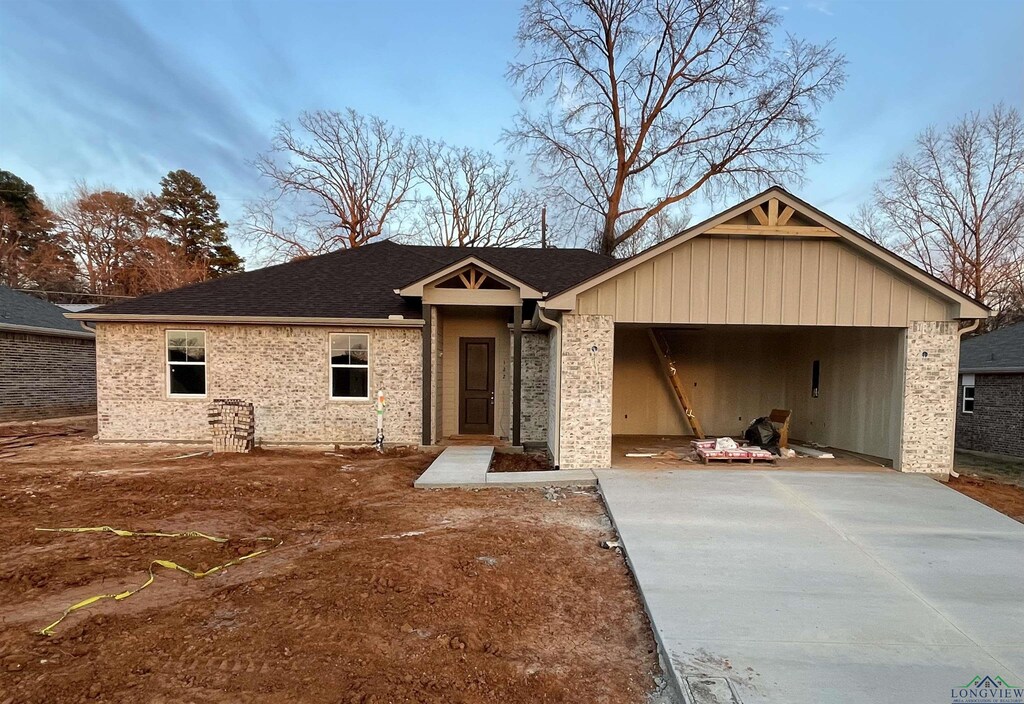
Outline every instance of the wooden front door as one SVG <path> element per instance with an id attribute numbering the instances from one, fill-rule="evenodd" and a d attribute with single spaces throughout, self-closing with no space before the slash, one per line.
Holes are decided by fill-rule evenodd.
<path id="1" fill-rule="evenodd" d="M 494 435 L 495 352 L 495 338 L 460 338 L 459 377 L 459 433 L 467 435 Z"/>

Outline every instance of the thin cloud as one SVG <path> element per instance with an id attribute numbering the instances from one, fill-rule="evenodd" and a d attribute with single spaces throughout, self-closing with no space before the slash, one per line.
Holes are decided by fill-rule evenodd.
<path id="1" fill-rule="evenodd" d="M 141 179 L 153 180 L 172 168 L 193 168 L 204 178 L 224 183 L 256 180 L 244 161 L 265 145 L 267 134 L 236 103 L 230 92 L 212 76 L 214 67 L 195 62 L 180 46 L 167 43 L 133 18 L 121 4 L 106 2 L 6 3 L 2 50 L 4 106 L 0 110 L 6 133 L 0 140 L 0 155 L 8 162 L 32 162 L 29 154 L 19 154 L 19 144 L 30 145 L 37 160 L 41 151 L 51 156 L 41 161 L 60 166 L 54 180 L 66 181 L 69 173 L 88 180 L 96 174 L 117 174 L 125 187 L 142 185 Z M 62 139 L 40 140 L 40 128 L 44 123 L 53 136 Z M 49 46 L 42 48 L 36 42 L 39 36 L 46 35 Z M 52 150 L 61 149 L 60 159 L 52 159 Z"/>
<path id="2" fill-rule="evenodd" d="M 833 17 L 834 13 L 831 9 L 830 3 L 826 0 L 811 0 L 805 4 L 805 8 Z"/>

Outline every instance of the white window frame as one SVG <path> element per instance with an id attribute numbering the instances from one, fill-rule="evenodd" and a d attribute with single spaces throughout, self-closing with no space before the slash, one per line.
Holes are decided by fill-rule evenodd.
<path id="1" fill-rule="evenodd" d="M 334 332 L 328 334 L 327 348 L 328 362 L 328 393 L 331 401 L 369 401 L 372 394 L 370 374 L 371 348 L 370 335 L 366 333 L 346 332 Z M 335 336 L 360 336 L 366 339 L 367 360 L 366 364 L 336 364 L 332 362 L 333 352 L 332 341 Z M 366 396 L 335 396 L 333 389 L 333 372 L 334 368 L 350 368 L 367 369 L 367 385 Z"/>
<path id="2" fill-rule="evenodd" d="M 204 329 L 166 329 L 163 352 L 166 370 L 165 374 L 166 380 L 166 392 L 168 397 L 177 399 L 200 398 L 206 398 L 208 391 L 208 374 L 207 359 L 209 350 L 208 343 L 208 332 Z M 204 360 L 202 362 L 180 361 L 173 362 L 169 359 L 170 337 L 172 333 L 183 334 L 187 337 L 189 334 L 202 333 L 203 337 Z M 187 394 L 171 392 L 171 365 L 178 365 L 201 366 L 205 367 L 204 380 L 204 390 L 202 394 Z"/>
<path id="3" fill-rule="evenodd" d="M 961 400 L 962 398 L 961 409 L 962 413 L 967 414 L 974 414 L 975 398 L 975 385 L 963 385 L 962 389 Z M 968 399 L 971 401 L 971 411 L 966 409 Z M 970 398 L 968 398 L 967 394 L 968 388 L 970 391 Z"/>

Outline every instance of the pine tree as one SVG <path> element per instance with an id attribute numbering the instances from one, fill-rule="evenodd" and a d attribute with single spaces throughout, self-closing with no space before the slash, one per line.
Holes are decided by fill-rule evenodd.
<path id="1" fill-rule="evenodd" d="M 227 241 L 226 232 L 228 224 L 220 218 L 218 201 L 216 197 L 197 176 L 185 170 L 177 170 L 168 173 L 160 182 L 161 192 L 149 199 L 156 224 L 173 246 L 191 263 L 204 263 L 206 270 L 207 278 L 215 278 L 242 270 L 243 259 L 238 255 Z"/>
<path id="2" fill-rule="evenodd" d="M 9 171 L 0 170 L 0 283 L 13 287 L 29 287 L 42 289 L 73 290 L 75 285 L 76 267 L 73 257 L 59 233 L 54 232 L 52 215 L 37 194 L 33 186 Z"/>

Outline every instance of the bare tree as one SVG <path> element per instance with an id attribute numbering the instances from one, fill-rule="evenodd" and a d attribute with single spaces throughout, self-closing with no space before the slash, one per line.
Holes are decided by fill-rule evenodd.
<path id="1" fill-rule="evenodd" d="M 528 150 L 544 181 L 574 212 L 595 223 L 601 233 L 600 251 L 610 254 L 661 212 L 699 192 L 742 188 L 799 175 L 806 161 L 816 159 L 817 109 L 837 92 L 845 80 L 845 60 L 828 45 L 816 45 L 790 37 L 780 49 L 772 41 L 780 16 L 761 0 L 529 0 L 523 10 L 517 39 L 528 58 L 509 67 L 509 79 L 522 90 L 525 102 L 506 138 Z"/>
<path id="2" fill-rule="evenodd" d="M 127 194 L 107 190 L 93 192 L 84 185 L 78 185 L 72 194 L 61 199 L 54 208 L 56 227 L 63 237 L 69 250 L 74 254 L 83 277 L 82 287 L 84 292 L 98 294 L 122 294 L 126 291 L 121 275 L 128 265 L 134 248 L 146 231 L 148 219 L 138 199 Z"/>
<path id="3" fill-rule="evenodd" d="M 125 295 L 135 296 L 177 288 L 189 284 L 209 279 L 208 262 L 202 258 L 193 259 L 182 255 L 181 249 L 164 237 L 146 234 L 140 237 L 136 244 L 131 250 L 124 265 L 117 277 Z"/>
<path id="4" fill-rule="evenodd" d="M 618 245 L 614 252 L 615 257 L 628 258 L 654 246 L 686 229 L 692 216 L 688 210 L 682 209 L 676 211 L 662 210 L 647 222 L 644 227 L 631 237 Z M 601 239 L 603 232 L 597 231 L 589 248 L 599 251 Z"/>
<path id="5" fill-rule="evenodd" d="M 419 140 L 417 144 L 420 154 L 417 176 L 425 197 L 421 198 L 418 219 L 418 235 L 441 246 L 517 246 L 538 244 L 540 237 L 540 201 L 535 195 L 520 187 L 511 161 L 501 161 L 488 152 L 450 146 L 442 142 Z"/>
<path id="6" fill-rule="evenodd" d="M 990 305 L 1001 308 L 1024 306 L 1019 296 L 1024 265 L 1024 122 L 1018 111 L 1000 104 L 984 115 L 979 112 L 970 113 L 944 130 L 929 128 L 919 135 L 912 151 L 897 158 L 888 176 L 875 186 L 872 207 L 861 207 L 856 223 L 875 239 L 886 243 L 947 283 Z"/>
<path id="7" fill-rule="evenodd" d="M 255 164 L 260 173 L 273 182 L 273 192 L 265 198 L 248 205 L 244 236 L 256 250 L 272 260 L 317 254 L 341 247 L 357 247 L 388 233 L 390 226 L 411 194 L 416 155 L 404 133 L 377 116 L 366 117 L 350 109 L 344 112 L 328 111 L 302 112 L 294 126 L 286 122 L 278 123 L 270 152 L 257 157 Z"/>

